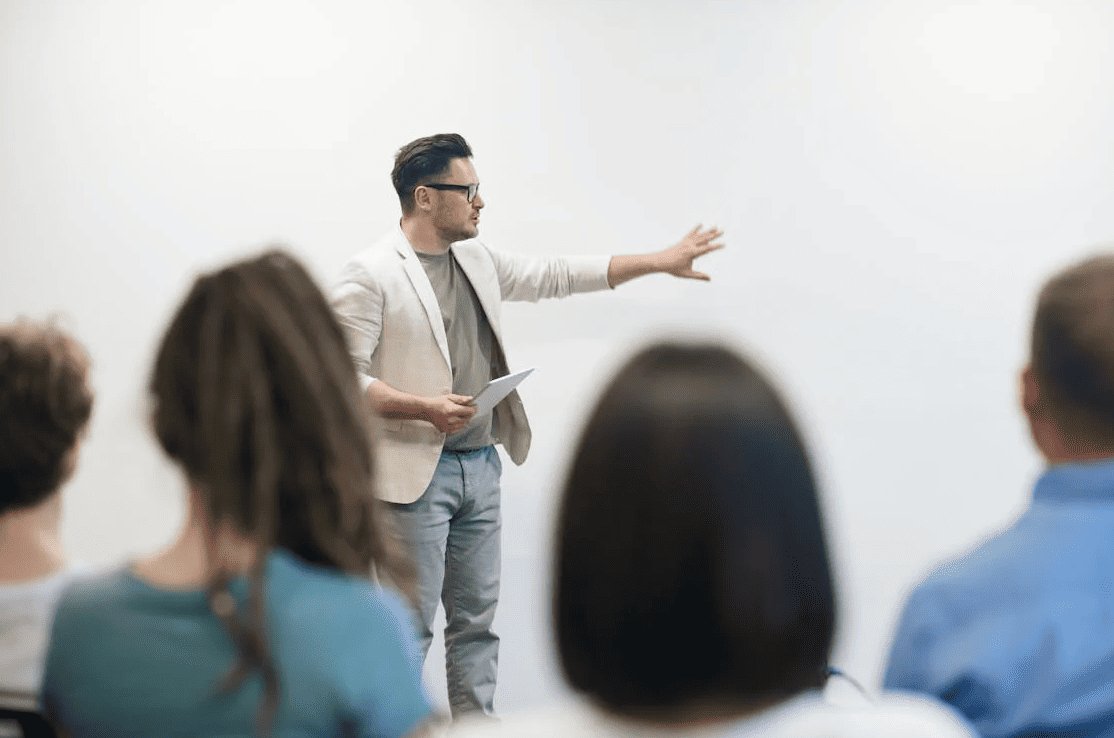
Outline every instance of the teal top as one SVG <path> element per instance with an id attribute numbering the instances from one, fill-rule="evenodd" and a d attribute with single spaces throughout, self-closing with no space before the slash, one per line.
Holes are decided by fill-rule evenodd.
<path id="1" fill-rule="evenodd" d="M 263 680 L 257 671 L 236 691 L 220 692 L 221 681 L 240 658 L 219 619 L 211 612 L 204 590 L 166 590 L 149 585 L 125 568 L 75 584 L 63 596 L 57 612 L 43 680 L 43 707 L 75 738 L 90 736 L 255 736 L 257 711 L 263 702 Z M 271 735 L 282 738 L 334 735 L 402 737 L 431 713 L 421 686 L 421 658 L 406 610 L 399 600 L 362 579 L 308 563 L 280 548 L 269 555 L 264 578 L 268 646 L 279 677 L 281 693 Z M 243 603 L 246 597 L 248 580 L 234 580 L 230 590 Z"/>

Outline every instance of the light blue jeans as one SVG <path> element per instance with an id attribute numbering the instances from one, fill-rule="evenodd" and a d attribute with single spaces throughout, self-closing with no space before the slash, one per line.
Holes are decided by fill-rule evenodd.
<path id="1" fill-rule="evenodd" d="M 499 594 L 501 517 L 500 496 L 501 459 L 494 445 L 464 452 L 443 451 L 433 477 L 422 497 L 410 504 L 391 504 L 398 518 L 400 532 L 416 567 L 419 605 L 417 616 L 418 635 L 424 658 L 432 642 L 432 626 L 440 600 L 446 611 L 445 633 L 447 678 L 450 706 L 454 717 L 467 712 L 492 714 L 496 681 L 499 637 L 491 631 Z"/>

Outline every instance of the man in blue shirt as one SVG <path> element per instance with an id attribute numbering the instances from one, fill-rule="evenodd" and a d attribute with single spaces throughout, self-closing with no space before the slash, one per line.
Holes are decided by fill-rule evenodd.
<path id="1" fill-rule="evenodd" d="M 1022 374 L 1022 403 L 1035 444 L 1049 465 L 1036 483 L 1030 507 L 1013 526 L 966 555 L 944 564 L 913 592 L 901 617 L 884 680 L 885 687 L 930 693 L 956 707 L 985 736 L 1086 738 L 1114 736 L 1114 331 L 1114 254 L 1087 260 L 1054 276 L 1040 293 L 1033 326 L 1030 362 Z"/>

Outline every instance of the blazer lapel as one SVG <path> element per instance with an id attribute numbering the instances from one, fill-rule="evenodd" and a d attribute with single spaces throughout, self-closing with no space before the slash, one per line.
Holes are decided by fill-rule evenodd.
<path id="1" fill-rule="evenodd" d="M 400 229 L 399 233 L 400 239 L 395 248 L 403 260 L 403 267 L 424 309 L 437 344 L 447 365 L 451 368 L 451 362 L 444 325 L 443 317 L 435 294 L 423 267 Z"/>
<path id="2" fill-rule="evenodd" d="M 459 241 L 451 247 L 453 253 L 458 263 L 470 282 L 483 309 L 497 341 L 501 344 L 500 312 L 498 303 L 501 299 L 497 282 L 494 277 L 490 261 L 485 261 L 471 248 L 463 247 Z M 490 289 L 492 281 L 495 281 L 494 292 Z"/>

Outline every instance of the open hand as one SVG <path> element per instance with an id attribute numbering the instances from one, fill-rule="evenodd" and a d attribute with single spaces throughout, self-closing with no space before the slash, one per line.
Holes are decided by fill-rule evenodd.
<path id="1" fill-rule="evenodd" d="M 706 230 L 701 230 L 702 226 L 698 225 L 677 244 L 659 253 L 661 261 L 661 271 L 682 278 L 697 279 L 706 281 L 710 280 L 709 275 L 693 270 L 693 263 L 695 259 L 713 251 L 723 248 L 725 244 L 715 242 L 723 234 L 720 229 L 713 227 Z"/>

